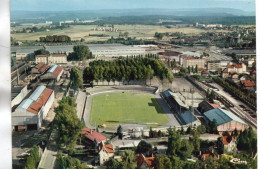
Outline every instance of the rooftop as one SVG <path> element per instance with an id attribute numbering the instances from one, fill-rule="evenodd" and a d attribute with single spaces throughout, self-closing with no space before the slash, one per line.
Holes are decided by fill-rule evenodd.
<path id="1" fill-rule="evenodd" d="M 255 82 L 250 80 L 241 80 L 241 84 L 246 87 L 255 87 Z"/>
<path id="2" fill-rule="evenodd" d="M 88 128 L 84 128 L 80 133 L 81 135 L 85 135 L 85 137 L 94 142 L 95 141 L 99 143 L 99 142 L 104 141 L 107 139 L 106 137 L 92 129 Z"/>
<path id="3" fill-rule="evenodd" d="M 173 92 L 169 91 L 169 93 L 176 101 L 179 105 L 188 109 L 189 109 L 190 106 L 192 106 L 192 101 L 193 103 L 193 107 L 198 107 L 199 103 L 200 103 L 204 100 L 203 95 L 202 97 L 199 93 L 195 92 L 193 94 L 189 92 Z"/>
<path id="4" fill-rule="evenodd" d="M 210 121 L 214 121 L 215 120 L 217 124 L 217 125 L 221 125 L 229 122 L 234 121 L 244 124 L 247 124 L 244 121 L 232 113 L 226 110 L 219 108 L 215 108 L 217 109 L 213 109 L 206 112 L 204 114 Z"/>

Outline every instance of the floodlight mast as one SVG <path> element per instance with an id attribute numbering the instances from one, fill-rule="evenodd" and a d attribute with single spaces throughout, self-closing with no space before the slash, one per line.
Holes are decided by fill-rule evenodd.
<path id="1" fill-rule="evenodd" d="M 194 91 L 195 93 L 194 87 L 190 89 L 190 90 L 192 94 L 192 100 L 191 113 L 191 128 L 192 126 L 192 116 L 194 116 L 194 110 L 193 106 L 195 105 L 193 105 L 194 101 L 194 96 L 193 98 L 194 94 Z"/>

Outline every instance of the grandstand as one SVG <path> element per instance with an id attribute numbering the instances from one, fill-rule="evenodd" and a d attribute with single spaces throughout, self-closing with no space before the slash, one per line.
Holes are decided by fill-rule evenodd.
<path id="1" fill-rule="evenodd" d="M 178 92 L 174 93 L 169 89 L 165 91 L 161 93 L 161 95 L 167 103 L 168 105 L 179 120 L 179 122 L 183 125 L 191 125 L 191 123 L 194 127 L 200 125 L 201 123 L 197 117 L 190 111 L 192 104 L 196 106 L 193 106 L 194 107 L 198 107 L 199 102 L 203 99 L 198 93 L 193 93 L 193 102 L 191 99 L 191 93 L 185 92 Z"/>

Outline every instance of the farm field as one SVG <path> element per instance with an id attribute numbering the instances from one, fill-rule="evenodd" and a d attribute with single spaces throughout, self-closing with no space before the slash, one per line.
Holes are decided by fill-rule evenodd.
<path id="1" fill-rule="evenodd" d="M 103 41 L 108 39 L 112 36 L 116 38 L 117 37 L 119 36 L 119 32 L 129 32 L 129 37 L 135 37 L 138 39 L 142 38 L 143 39 L 148 39 L 153 37 L 155 32 L 159 32 L 163 33 L 168 32 L 181 32 L 190 35 L 194 35 L 199 34 L 205 32 L 209 32 L 209 30 L 206 30 L 196 28 L 192 27 L 177 28 L 166 28 L 165 26 L 155 25 L 114 25 L 114 27 L 119 29 L 119 31 L 117 32 L 112 32 L 94 31 L 94 27 L 95 28 L 99 27 L 96 25 L 71 25 L 70 28 L 51 30 L 47 32 L 23 33 L 19 33 L 11 34 L 11 36 L 17 40 L 23 41 L 27 40 L 32 41 L 39 40 L 39 37 L 49 35 L 66 35 L 70 36 L 73 40 L 79 40 L 83 37 L 87 42 L 94 41 Z M 89 36 L 89 34 L 103 34 L 110 35 L 107 37 L 97 37 Z M 11 28 L 11 30 L 16 30 L 20 28 L 14 27 L 16 28 Z M 218 32 L 218 30 L 210 30 L 212 32 Z M 226 32 L 224 31 L 222 30 L 222 32 Z"/>
<path id="2" fill-rule="evenodd" d="M 92 102 L 91 106 L 90 119 L 90 123 L 95 126 L 99 125 L 103 125 L 106 127 L 112 127 L 113 125 L 118 126 L 118 124 L 138 124 L 150 126 L 154 127 L 164 125 L 170 120 L 168 118 L 154 96 L 150 94 L 130 92 L 121 92 L 119 93 L 107 93 L 99 95 L 94 96 Z"/>

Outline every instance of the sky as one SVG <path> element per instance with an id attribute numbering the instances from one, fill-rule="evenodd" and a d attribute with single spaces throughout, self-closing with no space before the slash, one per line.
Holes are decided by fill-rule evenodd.
<path id="1" fill-rule="evenodd" d="M 108 9 L 126 9 L 147 8 L 163 8 L 172 9 L 195 8 L 229 8 L 240 9 L 246 11 L 251 12 L 255 11 L 255 0 L 11 0 L 11 11 L 17 10 L 34 11 L 58 11 L 81 10 L 85 10 Z"/>

